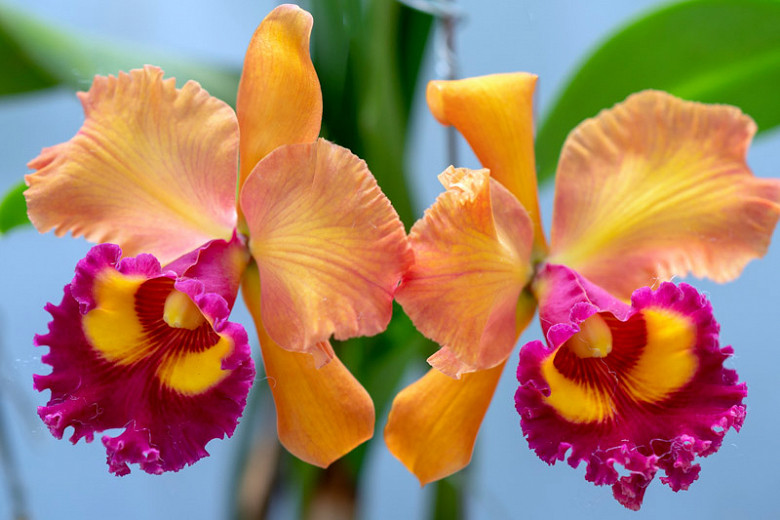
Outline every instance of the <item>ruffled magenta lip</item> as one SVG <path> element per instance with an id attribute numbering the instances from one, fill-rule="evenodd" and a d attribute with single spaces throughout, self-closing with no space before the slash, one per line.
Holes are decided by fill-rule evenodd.
<path id="1" fill-rule="evenodd" d="M 611 297 L 572 270 L 562 266 L 547 265 L 539 274 L 545 288 L 540 297 L 540 314 L 547 337 L 547 345 L 535 340 L 522 347 L 517 375 L 520 384 L 515 397 L 517 410 L 521 417 L 521 426 L 531 448 L 549 465 L 563 459 L 576 468 L 582 460 L 587 463 L 586 480 L 598 485 L 611 485 L 616 499 L 629 509 L 639 510 L 646 489 L 659 469 L 666 474 L 660 480 L 676 491 L 688 488 L 698 477 L 700 466 L 694 462 L 697 456 L 703 457 L 716 452 L 729 428 L 739 430 L 745 418 L 745 406 L 742 402 L 747 393 L 745 383 L 739 383 L 736 371 L 722 367 L 724 362 L 734 351 L 729 347 L 720 348 L 718 342 L 719 327 L 713 318 L 711 304 L 690 285 L 663 283 L 658 289 L 642 288 L 633 293 L 630 306 Z M 545 376 L 544 364 L 551 360 L 557 361 L 566 344 L 579 330 L 584 321 L 597 313 L 615 321 L 615 327 L 627 327 L 650 311 L 659 309 L 673 313 L 691 325 L 696 334 L 690 350 L 696 361 L 690 378 L 672 392 L 656 400 L 640 401 L 628 387 L 636 381 L 626 378 L 637 365 L 619 365 L 609 360 L 583 359 L 576 361 L 581 369 L 589 362 L 606 363 L 611 367 L 612 387 L 603 385 L 602 390 L 614 403 L 614 412 L 599 419 L 575 421 L 551 404 L 551 384 Z M 610 357 L 627 351 L 617 340 Z M 621 476 L 615 466 L 622 466 L 629 475 Z"/>
<path id="2" fill-rule="evenodd" d="M 223 296 L 209 291 L 207 284 L 223 289 L 230 284 L 179 276 L 172 270 L 163 271 L 152 254 L 123 259 L 118 245 L 102 244 L 92 248 L 78 264 L 73 282 L 65 286 L 62 303 L 58 306 L 49 303 L 45 308 L 52 316 L 48 333 L 34 338 L 37 346 L 49 345 L 51 351 L 41 359 L 52 366 L 51 374 L 34 376 L 34 387 L 40 391 L 51 389 L 51 400 L 37 411 L 55 437 L 62 438 L 65 428 L 72 427 L 71 443 L 83 438 L 91 443 L 95 433 L 114 428 L 125 428 L 119 436 L 103 436 L 110 471 L 120 476 L 130 472 L 128 464 L 136 463 L 146 472 L 155 474 L 178 470 L 209 454 L 204 447 L 212 439 L 232 435 L 246 402 L 246 397 L 255 375 L 246 333 L 240 325 L 228 321 L 230 307 Z M 132 319 L 142 324 L 153 323 L 156 336 L 144 346 L 150 353 L 127 362 L 108 359 L 90 341 L 85 333 L 83 317 L 101 304 L 94 290 L 97 277 L 106 270 L 143 280 L 134 296 L 135 314 Z M 220 337 L 231 346 L 217 361 L 225 375 L 203 390 L 194 393 L 182 392 L 164 381 L 160 371 L 166 356 L 180 356 L 210 348 Z M 143 292 L 140 287 L 176 289 L 187 295 L 207 320 L 198 329 L 165 331 L 166 326 L 161 315 L 165 292 L 160 301 L 154 290 Z M 202 262 L 219 263 L 219 252 L 230 248 L 210 243 L 203 247 L 185 272 L 217 272 Z M 172 343 L 172 339 L 190 337 L 183 343 Z M 172 353 L 179 348 L 196 349 Z M 196 341 L 211 341 L 200 347 Z"/>

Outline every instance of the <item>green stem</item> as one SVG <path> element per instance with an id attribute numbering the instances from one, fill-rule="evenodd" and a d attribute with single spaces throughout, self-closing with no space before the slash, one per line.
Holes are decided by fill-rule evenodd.
<path id="1" fill-rule="evenodd" d="M 430 516 L 431 520 L 463 520 L 466 516 L 463 492 L 466 468 L 459 473 L 436 482 L 434 489 L 434 499 L 431 510 Z"/>

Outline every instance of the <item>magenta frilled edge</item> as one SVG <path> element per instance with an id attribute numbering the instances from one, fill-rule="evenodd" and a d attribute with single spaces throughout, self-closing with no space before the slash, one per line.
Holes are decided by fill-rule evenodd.
<path id="1" fill-rule="evenodd" d="M 209 440 L 233 434 L 255 374 L 246 332 L 241 325 L 227 321 L 238 287 L 226 286 L 219 262 L 210 261 L 230 248 L 230 243 L 218 239 L 162 269 L 154 255 L 142 254 L 132 258 L 121 258 L 121 248 L 110 244 L 95 245 L 77 265 L 74 280 L 65 287 L 61 305 L 47 304 L 46 309 L 52 316 L 48 334 L 36 336 L 35 345 L 51 347 L 42 360 L 52 366 L 51 374 L 34 376 L 35 389 L 52 391 L 50 403 L 39 408 L 39 414 L 56 438 L 62 438 L 65 428 L 73 426 L 72 443 L 84 438 L 91 442 L 97 432 L 117 428 L 125 430 L 115 437 L 103 436 L 110 471 L 120 476 L 129 473 L 128 463 L 138 463 L 145 472 L 157 474 L 177 470 L 208 455 L 204 447 Z M 171 315 L 179 294 L 186 295 L 193 304 L 183 322 L 172 322 Z M 196 382 L 189 373 L 186 382 L 178 370 L 189 370 L 198 373 Z M 220 365 L 207 362 L 224 356 Z M 128 335 L 115 335 L 120 330 Z"/>
<path id="2" fill-rule="evenodd" d="M 540 303 L 540 318 L 547 342 L 533 341 L 522 347 L 517 375 L 520 385 L 515 397 L 523 431 L 531 447 L 541 459 L 550 464 L 564 459 L 573 467 L 584 461 L 587 465 L 585 479 L 598 485 L 611 485 L 616 499 L 630 509 L 639 510 L 646 488 L 659 470 L 666 472 L 661 480 L 675 491 L 684 490 L 698 478 L 700 467 L 693 459 L 717 452 L 728 429 L 739 430 L 744 420 L 746 388 L 734 370 L 723 368 L 723 362 L 733 353 L 731 347 L 719 347 L 718 328 L 709 301 L 688 284 L 663 283 L 655 290 L 645 287 L 634 292 L 629 306 L 566 267 L 548 264 L 540 276 L 551 288 Z M 582 344 L 597 344 L 601 335 L 610 343 L 608 352 L 583 351 Z"/>

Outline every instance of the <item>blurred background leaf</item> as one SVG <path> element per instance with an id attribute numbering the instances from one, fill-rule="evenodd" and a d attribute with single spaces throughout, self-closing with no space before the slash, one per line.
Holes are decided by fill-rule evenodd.
<path id="1" fill-rule="evenodd" d="M 26 209 L 26 204 L 23 193 L 26 188 L 25 182 L 21 182 L 10 189 L 0 201 L 0 236 L 7 233 L 11 229 L 29 224 Z"/>
<path id="2" fill-rule="evenodd" d="M 181 83 L 189 79 L 194 79 L 213 95 L 234 106 L 240 72 L 237 68 L 224 65 L 209 63 L 161 52 L 155 49 L 133 44 L 126 44 L 70 32 L 5 4 L 0 3 L 0 64 L 4 73 L 0 76 L 0 95 L 18 94 L 63 85 L 79 90 L 88 89 L 95 74 L 115 74 L 148 64 L 160 66 L 168 77 L 178 77 Z"/>
<path id="3" fill-rule="evenodd" d="M 323 136 L 351 150 L 365 160 L 385 193 L 390 199 L 408 230 L 416 217 L 406 179 L 404 162 L 411 106 L 418 89 L 418 76 L 433 21 L 432 16 L 412 9 L 394 0 L 376 0 L 369 2 L 357 0 L 315 0 L 307 4 L 315 20 L 312 38 L 312 57 L 322 84 L 324 103 Z"/>
<path id="4" fill-rule="evenodd" d="M 671 5 L 650 13 L 616 32 L 591 54 L 574 74 L 539 126 L 536 144 L 538 171 L 541 183 L 552 178 L 560 150 L 567 135 L 579 122 L 623 100 L 631 93 L 649 88 L 660 89 L 686 99 L 712 103 L 734 104 L 755 119 L 761 133 L 780 125 L 780 3 L 776 0 L 698 0 Z"/>

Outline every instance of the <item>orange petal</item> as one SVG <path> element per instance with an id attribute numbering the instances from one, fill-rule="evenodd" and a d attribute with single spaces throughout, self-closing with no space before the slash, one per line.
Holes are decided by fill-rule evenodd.
<path id="1" fill-rule="evenodd" d="M 235 206 L 238 130 L 235 114 L 226 104 L 210 96 L 194 81 L 177 90 L 173 79 L 162 80 L 163 72 L 157 68 L 149 66 L 117 77 L 96 77 L 89 92 L 80 94 L 86 121 L 76 136 L 66 143 L 45 150 L 28 165 L 38 171 L 25 177 L 30 188 L 25 192 L 31 220 L 41 233 L 53 229 L 59 237 L 68 232 L 95 242 L 119 243 L 127 257 L 143 252 L 154 254 L 164 264 L 212 239 L 230 239 L 236 221 Z"/>
<path id="2" fill-rule="evenodd" d="M 274 9 L 261 23 L 252 37 L 245 58 L 236 105 L 241 134 L 240 141 L 241 173 L 241 185 L 258 162 L 274 149 L 281 145 L 314 141 L 319 134 L 322 114 L 322 96 L 318 79 L 310 57 L 309 42 L 313 21 L 310 14 L 294 5 L 285 4 Z"/>
<path id="3" fill-rule="evenodd" d="M 690 273 L 722 282 L 736 278 L 748 261 L 765 253 L 780 213 L 780 180 L 754 178 L 745 161 L 746 152 L 755 129 L 753 121 L 734 107 L 686 102 L 662 92 L 645 91 L 581 124 L 568 138 L 559 163 L 552 234 L 552 263 L 561 263 L 573 268 L 595 283 L 626 299 L 634 289 Z"/>
<path id="4" fill-rule="evenodd" d="M 314 143 L 282 146 L 263 159 L 247 180 L 241 192 L 241 207 L 246 216 L 251 236 L 249 247 L 258 264 L 262 283 L 262 316 L 270 336 L 285 349 L 299 352 L 310 351 L 333 335 L 338 339 L 378 333 L 385 329 L 391 317 L 393 292 L 411 257 L 404 229 L 397 215 L 363 162 L 347 150 L 322 139 Z"/>
<path id="5" fill-rule="evenodd" d="M 368 393 L 336 357 L 320 368 L 316 368 L 313 355 L 286 351 L 268 336 L 261 316 L 260 283 L 257 267 L 253 265 L 245 273 L 242 288 L 244 299 L 254 319 L 259 338 L 266 375 L 276 405 L 278 434 L 281 442 L 293 455 L 311 464 L 321 467 L 327 466 L 373 436 L 375 415 L 373 403 Z M 329 344 L 325 343 L 318 346 L 332 356 L 332 350 Z"/>
<path id="6" fill-rule="evenodd" d="M 491 171 L 491 176 L 505 186 L 520 202 L 528 212 L 533 222 L 535 246 L 541 251 L 547 250 L 539 212 L 533 141 L 533 114 L 532 105 L 536 76 L 524 73 L 494 75 L 451 81 L 431 81 L 427 89 L 427 99 L 430 110 L 442 124 L 455 126 L 466 139 L 484 167 Z"/>
<path id="7" fill-rule="evenodd" d="M 504 367 L 504 363 L 490 369 L 466 374 L 459 380 L 453 379 L 432 368 L 425 376 L 400 392 L 394 399 L 384 434 L 388 449 L 397 458 L 420 480 L 421 485 L 443 478 L 460 470 L 470 462 L 477 434 Z"/>
<path id="8" fill-rule="evenodd" d="M 526 320 L 519 319 L 518 311 L 526 308 L 518 303 L 520 296 L 531 275 L 532 224 L 527 213 L 514 196 L 498 183 L 491 180 L 487 170 L 454 169 L 450 167 L 439 177 L 447 190 L 413 227 L 409 237 L 415 260 L 396 293 L 396 298 L 421 332 L 444 347 L 428 360 L 432 365 L 452 377 L 478 369 L 490 368 L 505 361 L 515 343 L 520 329 L 524 328 L 533 313 L 533 302 Z"/>

